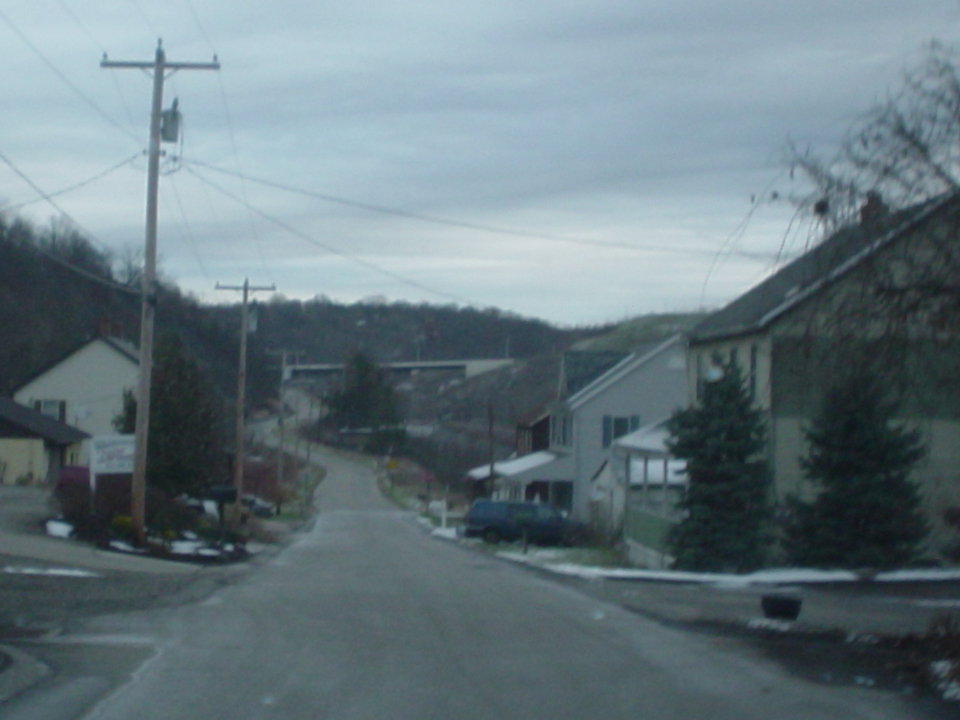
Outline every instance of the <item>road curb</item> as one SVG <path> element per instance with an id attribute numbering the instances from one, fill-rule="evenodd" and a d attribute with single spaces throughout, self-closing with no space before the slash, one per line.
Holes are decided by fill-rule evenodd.
<path id="1" fill-rule="evenodd" d="M 0 672 L 0 703 L 3 703 L 37 683 L 51 672 L 49 667 L 31 656 L 8 645 L 0 645 L 0 653 L 8 658 L 9 662 Z"/>

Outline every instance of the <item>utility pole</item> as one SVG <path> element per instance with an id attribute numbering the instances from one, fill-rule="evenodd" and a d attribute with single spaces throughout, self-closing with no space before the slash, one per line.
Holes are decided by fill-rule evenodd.
<path id="1" fill-rule="evenodd" d="M 284 484 L 284 464 L 285 442 L 285 407 L 284 386 L 286 371 L 286 350 L 281 350 L 281 370 L 279 390 L 279 413 L 278 417 L 279 433 L 279 451 L 277 459 L 277 490 L 278 496 L 282 499 L 282 495 Z"/>
<path id="2" fill-rule="evenodd" d="M 251 286 L 247 278 L 241 286 L 230 286 L 217 283 L 215 289 L 222 290 L 242 291 L 240 343 L 238 373 L 236 420 L 236 441 L 234 469 L 234 484 L 237 496 L 236 500 L 239 519 L 243 489 L 243 485 L 245 446 L 245 409 L 247 338 L 249 323 L 248 301 L 250 292 L 265 291 L 272 291 L 276 289 L 274 285 L 266 286 Z"/>
<path id="3" fill-rule="evenodd" d="M 154 319 L 156 307 L 156 258 L 160 146 L 161 142 L 161 124 L 164 81 L 167 75 L 182 69 L 220 70 L 216 56 L 211 63 L 168 63 L 162 47 L 162 40 L 158 40 L 154 61 L 109 61 L 105 53 L 100 64 L 101 68 L 118 69 L 138 69 L 153 73 L 153 86 L 150 124 L 146 210 L 145 254 L 141 288 L 141 322 L 139 352 L 140 356 L 135 427 L 135 444 L 134 467 L 131 483 L 131 517 L 134 536 L 141 544 L 145 539 L 146 472 L 153 356 Z"/>

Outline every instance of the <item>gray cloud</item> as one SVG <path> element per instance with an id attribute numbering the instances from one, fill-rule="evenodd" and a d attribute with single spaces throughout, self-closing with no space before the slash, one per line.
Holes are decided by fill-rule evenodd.
<path id="1" fill-rule="evenodd" d="M 888 90 L 929 38 L 957 27 L 960 10 L 952 0 L 910 5 L 894 0 L 783 3 L 631 0 L 488 2 L 227 3 L 223 0 L 146 3 L 41 0 L 3 13 L 63 75 L 55 74 L 11 28 L 0 22 L 5 108 L 0 148 L 39 184 L 51 191 L 95 174 L 143 145 L 150 83 L 141 73 L 98 69 L 101 51 L 119 59 L 148 59 L 160 34 L 172 60 L 204 60 L 217 51 L 224 69 L 215 73 L 176 73 L 167 84 L 167 99 L 178 96 L 186 117 L 184 157 L 294 186 L 413 212 L 483 224 L 643 247 L 674 246 L 678 253 L 650 253 L 500 235 L 372 213 L 193 169 L 298 231 L 295 235 L 220 194 L 184 169 L 164 179 L 161 253 L 167 274 L 214 301 L 211 282 L 242 275 L 276 282 L 287 296 L 329 295 L 349 299 L 380 293 L 392 298 L 446 301 L 453 295 L 565 322 L 606 320 L 634 312 L 720 302 L 742 291 L 771 267 L 763 259 L 726 256 L 704 284 L 716 253 L 728 245 L 771 254 L 779 247 L 791 208 L 777 204 L 756 213 L 742 237 L 735 231 L 751 208 L 749 199 L 782 175 L 782 151 L 787 137 L 822 147 L 836 141 L 855 118 Z M 143 162 L 63 197 L 59 203 L 109 246 L 136 244 L 142 235 Z M 32 194 L 14 174 L 0 167 L 0 199 L 23 200 Z M 26 211 L 41 222 L 55 210 L 34 204 Z"/>

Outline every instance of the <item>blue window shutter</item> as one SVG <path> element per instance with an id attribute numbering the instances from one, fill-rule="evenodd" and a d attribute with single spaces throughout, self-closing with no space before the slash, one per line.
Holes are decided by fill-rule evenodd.
<path id="1" fill-rule="evenodd" d="M 603 418 L 603 426 L 602 430 L 603 436 L 602 440 L 604 449 L 605 448 L 609 447 L 613 438 L 613 421 L 611 416 L 605 415 Z"/>
<path id="2" fill-rule="evenodd" d="M 630 415 L 629 428 L 631 432 L 632 432 L 640 428 L 640 415 Z"/>

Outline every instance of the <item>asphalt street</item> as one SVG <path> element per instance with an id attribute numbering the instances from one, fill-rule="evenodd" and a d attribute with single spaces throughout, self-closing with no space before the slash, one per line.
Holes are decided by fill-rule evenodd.
<path id="1" fill-rule="evenodd" d="M 60 636 L 36 642 L 27 649 L 61 671 L 3 707 L 4 720 L 88 720 L 301 719 L 402 719 L 622 718 L 801 719 L 922 718 L 924 710 L 914 699 L 895 693 L 856 687 L 831 687 L 811 683 L 770 662 L 756 648 L 735 638 L 702 635 L 668 627 L 505 562 L 429 537 L 409 514 L 395 509 L 379 496 L 371 467 L 330 455 L 322 460 L 329 471 L 317 494 L 318 518 L 311 530 L 266 563 L 197 604 L 96 617 Z"/>

